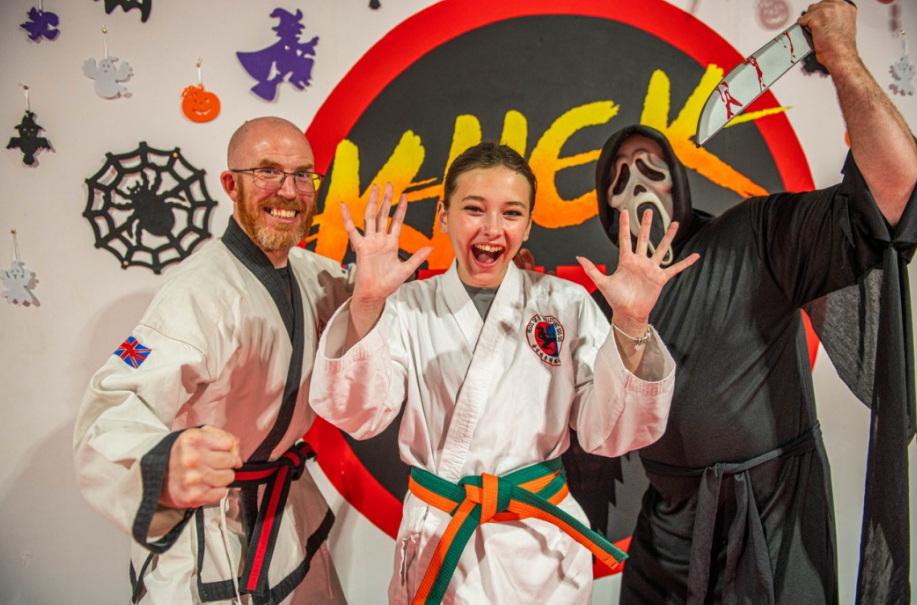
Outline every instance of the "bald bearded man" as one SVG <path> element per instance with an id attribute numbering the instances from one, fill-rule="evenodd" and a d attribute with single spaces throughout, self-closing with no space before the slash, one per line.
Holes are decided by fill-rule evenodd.
<path id="1" fill-rule="evenodd" d="M 82 494 L 93 507 L 131 537 L 132 602 L 186 604 L 235 600 L 246 603 L 345 603 L 325 542 L 334 517 L 304 465 L 311 449 L 298 441 L 315 418 L 308 405 L 309 382 L 320 328 L 351 292 L 351 276 L 336 263 L 295 246 L 310 230 L 321 175 L 315 174 L 312 150 L 301 130 L 286 120 L 268 117 L 245 122 L 230 139 L 227 168 L 220 181 L 235 207 L 224 236 L 182 262 L 167 279 L 129 338 L 92 378 L 78 414 L 74 439 L 75 461 Z"/>

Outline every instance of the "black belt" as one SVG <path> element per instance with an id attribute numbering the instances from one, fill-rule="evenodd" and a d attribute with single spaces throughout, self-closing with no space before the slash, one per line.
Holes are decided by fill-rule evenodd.
<path id="1" fill-rule="evenodd" d="M 791 441 L 765 453 L 743 462 L 714 464 L 705 468 L 688 468 L 669 465 L 644 459 L 643 464 L 648 473 L 664 476 L 683 478 L 699 477 L 698 495 L 693 528 L 688 581 L 687 605 L 703 605 L 708 590 L 712 547 L 722 481 L 725 476 L 734 476 L 737 517 L 728 530 L 728 550 L 724 580 L 723 595 L 735 594 L 735 586 L 741 584 L 743 592 L 754 591 L 764 605 L 774 605 L 775 601 L 773 576 L 767 544 L 758 510 L 754 499 L 749 471 L 757 466 L 776 459 L 802 455 L 815 450 L 821 439 L 820 427 L 817 422 L 812 428 Z"/>
<path id="2" fill-rule="evenodd" d="M 261 601 L 260 597 L 269 596 L 268 572 L 291 483 L 302 476 L 306 460 L 315 456 L 314 450 L 308 443 L 300 442 L 292 447 L 275 461 L 256 463 L 246 463 L 241 468 L 236 470 L 236 478 L 229 486 L 241 488 L 244 497 L 246 492 L 254 492 L 255 499 L 260 485 L 266 486 L 252 531 L 247 536 L 248 545 L 245 564 L 240 584 L 242 589 L 253 596 L 256 603 Z"/>

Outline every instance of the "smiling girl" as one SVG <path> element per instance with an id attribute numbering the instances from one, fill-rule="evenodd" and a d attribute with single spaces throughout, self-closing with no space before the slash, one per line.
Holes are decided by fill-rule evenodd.
<path id="1" fill-rule="evenodd" d="M 613 566 L 625 556 L 600 536 L 590 531 L 583 510 L 567 492 L 560 456 L 569 447 L 569 428 L 575 429 L 584 450 L 614 457 L 654 442 L 665 429 L 674 383 L 674 362 L 646 320 L 665 282 L 695 262 L 696 255 L 664 270 L 659 265 L 678 227 L 673 224 L 652 256 L 646 256 L 650 217 L 644 215 L 635 251 L 630 243 L 627 213 L 621 213 L 621 255 L 616 273 L 605 277 L 586 258 L 579 261 L 614 310 L 614 331 L 581 285 L 517 268 L 512 261 L 530 232 L 537 181 L 525 160 L 511 148 L 486 141 L 466 151 L 450 165 L 437 211 L 439 227 L 449 235 L 456 261 L 448 272 L 428 280 L 404 283 L 432 251 L 425 247 L 403 263 L 398 259 L 398 238 L 408 203 L 403 195 L 387 229 L 393 189 L 372 190 L 361 235 L 344 206 L 345 225 L 357 258 L 354 294 L 330 322 L 322 338 L 312 380 L 311 402 L 317 413 L 359 440 L 380 434 L 405 407 L 399 434 L 400 455 L 413 470 L 398 536 L 389 597 L 391 603 L 590 603 L 592 584 L 592 554 Z"/>

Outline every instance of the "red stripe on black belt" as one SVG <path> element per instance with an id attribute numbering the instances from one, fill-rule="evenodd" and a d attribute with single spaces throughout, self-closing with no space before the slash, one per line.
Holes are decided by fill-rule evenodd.
<path id="1" fill-rule="evenodd" d="M 252 532 L 248 539 L 248 548 L 241 583 L 245 590 L 254 597 L 256 602 L 260 602 L 259 596 L 269 596 L 268 573 L 286 502 L 292 481 L 299 479 L 303 472 L 305 460 L 316 455 L 308 443 L 301 443 L 294 446 L 275 461 L 262 463 L 248 463 L 236 471 L 236 479 L 229 487 L 238 487 L 244 490 L 257 490 L 259 485 L 265 485 L 265 489 Z"/>

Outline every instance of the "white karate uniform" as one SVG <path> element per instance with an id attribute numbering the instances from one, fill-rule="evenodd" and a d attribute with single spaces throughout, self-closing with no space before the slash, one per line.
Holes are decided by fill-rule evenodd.
<path id="1" fill-rule="evenodd" d="M 130 536 L 144 493 L 140 461 L 172 432 L 209 423 L 238 437 L 242 459 L 247 461 L 277 421 L 293 347 L 276 304 L 260 281 L 221 241 L 215 241 L 180 264 L 162 286 L 132 335 L 152 352 L 136 369 L 114 354 L 92 378 L 78 414 L 74 437 L 75 462 L 82 494 L 93 507 Z M 226 527 L 221 527 L 220 505 L 204 506 L 201 527 L 193 516 L 168 551 L 153 558 L 144 579 L 147 592 L 142 602 L 175 605 L 199 603 L 198 572 L 203 583 L 227 582 L 239 576 L 244 560 L 238 490 L 230 490 Z M 300 391 L 289 427 L 269 458 L 275 460 L 306 432 L 315 417 L 306 400 L 318 333 L 352 289 L 351 277 L 339 264 L 296 247 L 290 252 L 289 265 L 301 292 L 304 307 L 295 320 L 303 322 L 305 345 Z M 328 514 L 328 507 L 307 471 L 291 486 L 269 572 L 269 586 L 274 586 L 303 562 L 306 541 Z M 284 603 L 344 603 L 344 598 L 325 544 L 320 545 L 305 579 Z M 139 574 L 150 552 L 132 540 L 131 555 L 134 570 Z M 204 562 L 198 569 L 199 531 L 204 532 Z M 171 512 L 160 505 L 153 520 Z"/>
<path id="2" fill-rule="evenodd" d="M 569 427 L 575 428 L 585 450 L 614 457 L 654 442 L 664 431 L 674 385 L 674 362 L 654 332 L 645 349 L 644 368 L 659 380 L 651 382 L 639 379 L 625 368 L 605 318 L 583 287 L 551 276 L 518 270 L 511 263 L 484 322 L 453 268 L 439 277 L 405 284 L 387 300 L 383 316 L 371 332 L 341 357 L 348 324 L 349 303 L 339 310 L 322 336 L 309 399 L 317 413 L 356 438 L 367 438 L 382 432 L 405 405 L 399 436 L 401 459 L 453 482 L 486 472 L 498 476 L 561 456 L 569 445 Z M 479 527 L 464 551 L 443 602 L 468 603 L 589 603 L 593 583 L 591 553 L 556 527 L 536 519 L 509 523 L 489 523 Z M 389 590 L 390 603 L 409 603 L 418 588 L 450 516 L 407 493 L 397 541 L 395 567 Z M 539 345 L 537 324 L 563 327 L 558 356 L 550 343 Z M 558 506 L 589 526 L 583 511 L 571 496 Z"/>

